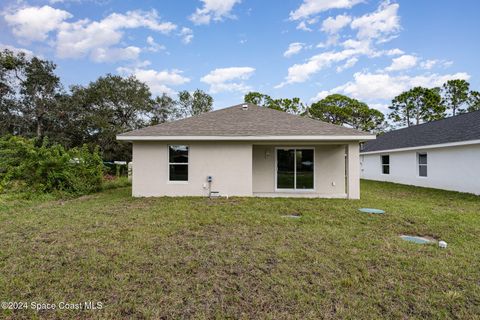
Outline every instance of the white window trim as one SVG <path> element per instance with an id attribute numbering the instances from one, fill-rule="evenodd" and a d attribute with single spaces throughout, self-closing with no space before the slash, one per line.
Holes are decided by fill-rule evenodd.
<path id="1" fill-rule="evenodd" d="M 299 193 L 316 193 L 316 186 L 315 171 L 316 173 L 315 164 L 315 147 L 302 147 L 286 146 L 284 147 L 275 147 L 275 152 L 274 156 L 275 158 L 275 192 Z M 277 173 L 278 169 L 277 156 L 277 150 L 283 149 L 304 150 L 313 150 L 313 189 L 298 189 L 294 188 L 292 189 L 282 188 L 278 188 L 277 181 L 278 174 Z M 295 157 L 294 176 L 294 186 L 296 186 L 296 159 Z M 296 151 L 295 156 L 296 158 Z"/>
<path id="2" fill-rule="evenodd" d="M 428 178 L 428 153 L 426 152 L 418 152 L 417 155 L 417 177 L 420 178 L 424 179 Z M 427 169 L 427 175 L 425 176 L 421 176 L 420 173 L 420 168 L 421 166 L 425 166 Z M 420 164 L 419 158 L 420 160 L 420 155 L 426 155 L 427 163 L 425 164 Z"/>
<path id="3" fill-rule="evenodd" d="M 167 146 L 167 171 L 168 181 L 166 181 L 170 184 L 187 184 L 189 183 L 190 175 L 189 165 L 190 159 L 190 145 L 180 144 L 170 144 L 168 145 Z M 170 163 L 170 147 L 173 146 L 186 146 L 188 149 L 188 159 L 187 163 Z M 188 169 L 188 175 L 187 180 L 170 180 L 170 165 L 186 165 Z"/>
<path id="4" fill-rule="evenodd" d="M 391 159 L 389 154 L 381 154 L 380 157 L 381 171 L 381 175 L 390 176 L 391 172 L 391 165 L 390 161 Z M 388 156 L 389 162 L 388 164 L 383 164 L 383 158 L 384 156 Z M 384 170 L 384 166 L 388 166 L 389 170 L 387 171 L 390 173 L 384 173 L 383 168 Z"/>

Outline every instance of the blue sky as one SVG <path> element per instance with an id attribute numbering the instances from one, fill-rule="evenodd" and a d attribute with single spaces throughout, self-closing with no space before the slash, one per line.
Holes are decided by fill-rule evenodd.
<path id="1" fill-rule="evenodd" d="M 200 88 L 210 93 L 215 99 L 214 108 L 225 107 L 242 101 L 244 93 L 251 90 L 266 93 L 274 97 L 300 97 L 306 104 L 332 93 L 342 93 L 359 99 L 383 111 L 395 95 L 413 86 L 438 86 L 448 79 L 459 78 L 467 79 L 475 90 L 480 90 L 480 44 L 478 33 L 480 29 L 480 1 L 461 1 L 296 0 L 280 1 L 227 0 L 137 1 L 90 0 L 10 1 L 6 0 L 0 10 L 0 46 L 17 50 L 24 50 L 56 62 L 65 87 L 74 84 L 86 84 L 107 73 L 126 75 L 133 74 L 150 85 L 154 94 L 165 92 L 172 94 L 179 90 Z"/>

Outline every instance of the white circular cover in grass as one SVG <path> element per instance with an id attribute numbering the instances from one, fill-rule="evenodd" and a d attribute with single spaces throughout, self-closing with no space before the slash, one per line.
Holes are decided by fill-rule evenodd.
<path id="1" fill-rule="evenodd" d="M 300 215 L 296 215 L 292 214 L 293 215 L 282 215 L 283 218 L 289 218 L 298 219 L 302 217 Z"/>
<path id="2" fill-rule="evenodd" d="M 383 214 L 386 212 L 383 210 L 371 208 L 361 208 L 358 210 L 365 213 L 379 214 Z"/>
<path id="3" fill-rule="evenodd" d="M 399 236 L 404 240 L 406 241 L 413 242 L 419 244 L 425 244 L 432 243 L 435 241 L 424 237 L 417 236 L 403 235 Z"/>

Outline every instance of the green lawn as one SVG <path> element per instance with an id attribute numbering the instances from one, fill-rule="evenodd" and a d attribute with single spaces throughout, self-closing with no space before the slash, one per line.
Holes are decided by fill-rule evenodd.
<path id="1" fill-rule="evenodd" d="M 374 182 L 362 181 L 362 200 L 279 199 L 239 198 L 209 200 L 204 198 L 130 198 L 130 188 L 121 188 L 70 200 L 25 200 L 4 196 L 0 197 L 0 301 L 54 303 L 103 302 L 101 310 L 53 310 L 36 312 L 32 310 L 0 310 L 0 318 L 185 318 L 312 318 L 364 319 L 369 318 L 457 318 L 461 319 L 478 318 L 480 313 L 480 197 L 456 193 Z M 418 245 L 398 239 L 400 234 L 424 235 L 448 241 L 448 249 L 440 249 L 434 245 Z M 358 213 L 359 207 L 372 207 L 387 210 L 384 216 Z M 301 219 L 284 218 L 284 214 L 301 214 Z"/>

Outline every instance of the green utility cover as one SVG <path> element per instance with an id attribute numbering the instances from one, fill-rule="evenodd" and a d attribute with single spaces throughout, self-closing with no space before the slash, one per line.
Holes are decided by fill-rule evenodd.
<path id="1" fill-rule="evenodd" d="M 402 236 L 400 236 L 403 240 L 413 242 L 419 244 L 424 244 L 431 243 L 432 241 L 426 238 L 421 237 L 417 236 L 400 235 Z"/>

